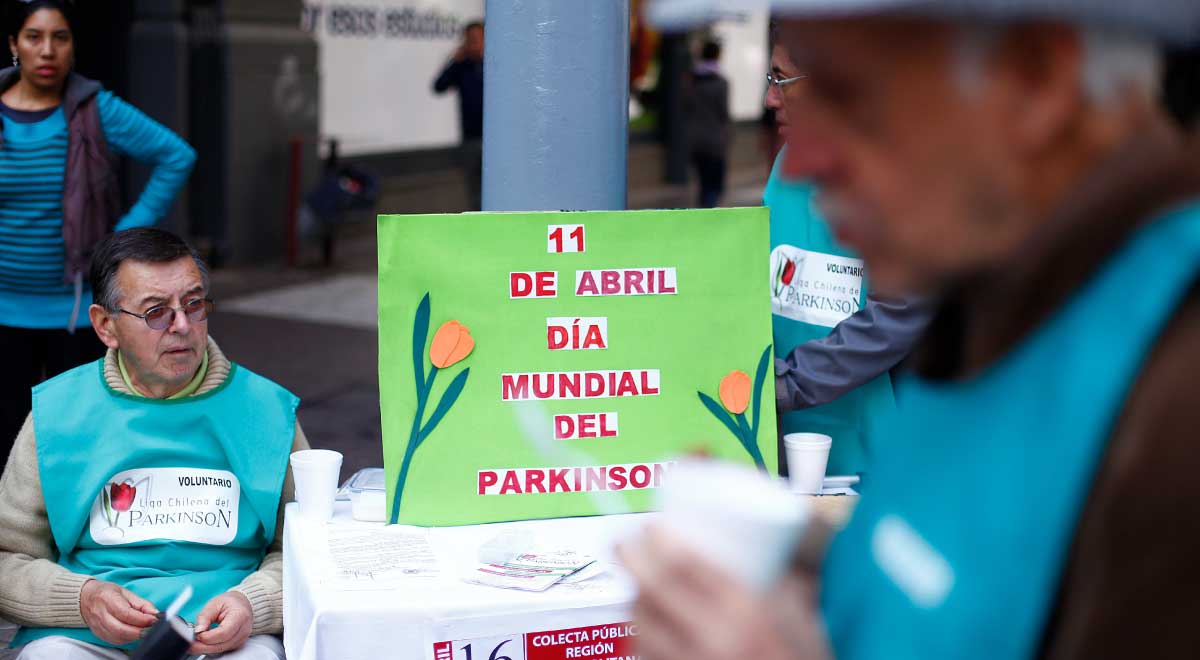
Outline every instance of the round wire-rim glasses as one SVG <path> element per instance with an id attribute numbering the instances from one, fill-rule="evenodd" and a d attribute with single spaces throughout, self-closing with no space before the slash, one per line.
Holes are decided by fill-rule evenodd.
<path id="1" fill-rule="evenodd" d="M 180 311 L 187 315 L 188 319 L 193 322 L 204 321 L 214 308 L 214 301 L 209 298 L 199 298 L 190 301 L 178 308 L 165 305 L 152 307 L 143 314 L 137 314 L 118 307 L 118 311 L 143 320 L 153 330 L 159 331 L 164 330 L 173 324 L 176 312 Z"/>
<path id="2" fill-rule="evenodd" d="M 806 74 L 787 78 L 777 78 L 769 72 L 766 77 L 768 83 L 774 86 L 781 91 L 784 86 L 788 85 L 807 78 Z"/>

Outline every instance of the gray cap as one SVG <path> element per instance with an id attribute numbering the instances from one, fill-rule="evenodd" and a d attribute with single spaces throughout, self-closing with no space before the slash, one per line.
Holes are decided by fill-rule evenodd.
<path id="1" fill-rule="evenodd" d="M 1032 19 L 1061 20 L 1070 23 L 1112 27 L 1143 34 L 1165 42 L 1190 43 L 1200 39 L 1200 0 L 657 0 L 649 7 L 648 19 L 665 29 L 678 28 L 769 8 L 772 12 L 782 16 L 809 17 L 848 17 L 874 15 L 920 16 L 966 20 L 1005 21 Z"/>

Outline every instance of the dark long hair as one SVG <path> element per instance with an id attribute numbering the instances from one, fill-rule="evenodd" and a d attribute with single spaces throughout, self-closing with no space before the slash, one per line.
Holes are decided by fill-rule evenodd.
<path id="1" fill-rule="evenodd" d="M 74 3 L 67 0 L 0 0 L 5 3 L 4 22 L 4 31 L 6 36 L 16 39 L 29 17 L 36 12 L 42 9 L 51 9 L 60 12 L 67 23 L 72 35 L 76 34 L 75 14 Z"/>

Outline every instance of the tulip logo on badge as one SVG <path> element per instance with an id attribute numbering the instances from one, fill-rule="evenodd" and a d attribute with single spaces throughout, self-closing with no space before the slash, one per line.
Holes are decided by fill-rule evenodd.
<path id="1" fill-rule="evenodd" d="M 103 487 L 99 495 L 108 526 L 103 533 L 111 537 L 118 538 L 124 536 L 125 532 L 120 526 L 121 513 L 129 514 L 127 526 L 132 525 L 133 507 L 140 487 L 144 497 L 150 497 L 151 476 L 147 476 L 135 483 L 132 479 L 127 478 L 119 482 L 110 482 Z"/>
<path id="2" fill-rule="evenodd" d="M 861 309 L 865 272 L 863 261 L 856 258 L 805 250 L 791 245 L 781 244 L 773 249 L 771 258 L 772 311 L 776 315 L 804 323 L 832 328 Z"/>
<path id="3" fill-rule="evenodd" d="M 804 266 L 805 254 L 789 256 L 777 248 L 773 257 L 772 279 L 774 299 L 780 299 L 786 287 L 791 285 L 798 270 Z"/>

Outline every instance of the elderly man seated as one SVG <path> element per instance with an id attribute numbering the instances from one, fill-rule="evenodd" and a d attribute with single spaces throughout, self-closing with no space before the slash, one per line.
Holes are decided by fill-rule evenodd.
<path id="1" fill-rule="evenodd" d="M 175 235 L 151 227 L 115 232 L 96 247 L 90 274 L 95 303 L 89 308 L 92 326 L 109 349 L 104 359 L 69 371 L 34 388 L 32 411 L 19 434 L 0 481 L 0 616 L 23 625 L 13 644 L 21 648 L 19 658 L 122 658 L 174 597 L 190 584 L 195 594 L 180 613 L 198 632 L 190 652 L 233 658 L 284 658 L 278 635 L 282 627 L 281 502 L 291 500 L 293 485 L 287 468 L 289 452 L 308 448 L 295 414 L 299 399 L 278 385 L 229 361 L 207 333 L 207 316 L 212 310 L 206 266 L 194 250 Z"/>

